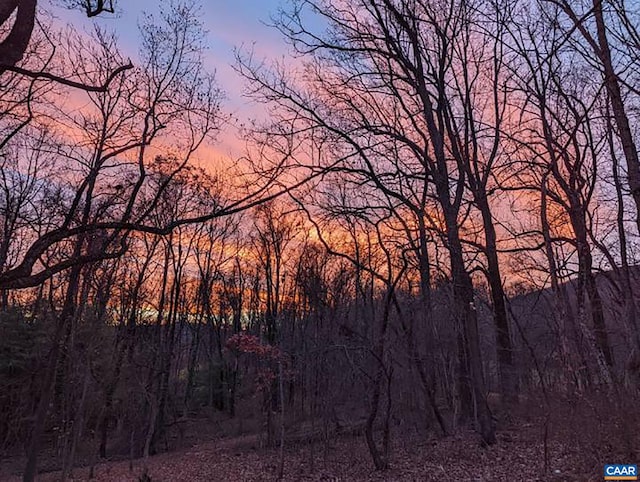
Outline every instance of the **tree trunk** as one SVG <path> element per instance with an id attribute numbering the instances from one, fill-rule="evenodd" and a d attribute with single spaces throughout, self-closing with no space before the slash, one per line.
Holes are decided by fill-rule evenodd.
<path id="1" fill-rule="evenodd" d="M 602 302 L 593 272 L 593 261 L 587 233 L 585 208 L 578 204 L 578 200 L 574 199 L 570 196 L 571 209 L 570 217 L 576 240 L 579 264 L 578 283 L 578 297 L 580 300 L 585 290 L 589 301 L 595 342 L 604 359 L 605 362 L 608 367 L 613 367 L 613 357 L 608 338 L 604 317 Z"/>
<path id="2" fill-rule="evenodd" d="M 497 239 L 492 217 L 486 194 L 486 192 L 476 200 L 481 212 L 485 236 L 485 252 L 487 260 L 488 281 L 490 286 L 493 308 L 494 321 L 496 329 L 496 343 L 498 367 L 501 392 L 504 401 L 508 403 L 517 402 L 517 374 L 513 359 L 513 349 L 502 281 L 497 250 Z"/>
<path id="3" fill-rule="evenodd" d="M 558 270 L 553 247 L 547 212 L 547 180 L 543 179 L 541 187 L 541 200 L 540 219 L 546 255 L 548 264 L 552 290 L 554 294 L 557 316 L 559 323 L 558 331 L 559 331 L 561 353 L 567 360 L 570 371 L 574 373 L 574 382 L 577 388 L 585 384 L 591 384 L 592 377 L 584 350 L 584 342 L 576 321 L 575 316 L 568 299 L 565 286 L 560 284 L 558 277 Z M 575 348 L 580 358 L 579 363 L 574 363 L 566 342 L 566 326 L 568 322 L 572 333 L 573 332 Z"/>
<path id="4" fill-rule="evenodd" d="M 70 276 L 64 305 L 57 322 L 54 336 L 52 349 L 48 359 L 48 363 L 40 399 L 37 405 L 32 432 L 27 453 L 27 462 L 23 476 L 23 482 L 33 482 L 37 474 L 37 460 L 39 453 L 41 441 L 44 431 L 48 411 L 54 388 L 60 355 L 62 348 L 63 336 L 75 313 L 76 302 L 80 281 L 81 267 L 73 267 Z M 80 252 L 79 247 L 75 250 Z"/>
<path id="5" fill-rule="evenodd" d="M 470 275 L 465 268 L 462 248 L 455 214 L 445 209 L 445 216 L 447 227 L 447 237 L 449 248 L 452 277 L 454 302 L 454 308 L 462 329 L 462 342 L 467 364 L 470 389 L 472 395 L 474 414 L 468 414 L 477 417 L 479 431 L 484 445 L 490 445 L 496 442 L 495 427 L 487 401 L 485 384 L 483 374 L 477 318 L 473 295 L 473 286 Z"/>
<path id="6" fill-rule="evenodd" d="M 613 67 L 612 57 L 606 31 L 606 26 L 604 18 L 602 0 L 593 0 L 593 12 L 596 24 L 598 44 L 595 54 L 599 56 L 604 72 L 604 81 L 610 101 L 627 165 L 629 187 L 636 207 L 636 223 L 640 233 L 640 161 L 637 149 L 630 126 L 629 119 L 626 112 L 618 78 Z"/>

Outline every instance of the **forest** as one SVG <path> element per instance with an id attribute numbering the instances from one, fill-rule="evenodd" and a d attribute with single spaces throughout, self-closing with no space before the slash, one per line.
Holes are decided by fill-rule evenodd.
<path id="1" fill-rule="evenodd" d="M 288 0 L 273 8 L 270 26 L 288 45 L 287 57 L 264 58 L 249 45 L 237 46 L 233 68 L 245 100 L 265 114 L 243 119 L 231 109 L 210 48 L 202 7 L 196 0 L 173 0 L 141 18 L 134 53 L 100 19 L 123 21 L 134 5 L 116 0 L 4 0 L 0 2 L 0 479 L 29 481 L 354 480 L 575 481 L 602 480 L 606 464 L 637 464 L 640 445 L 640 4 L 631 0 Z M 91 29 L 59 21 L 50 5 L 82 16 Z M 241 148 L 237 155 L 221 155 L 215 146 L 230 135 Z"/>

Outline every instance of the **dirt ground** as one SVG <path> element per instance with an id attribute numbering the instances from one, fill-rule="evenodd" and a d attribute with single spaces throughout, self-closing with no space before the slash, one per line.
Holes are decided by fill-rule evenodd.
<path id="1" fill-rule="evenodd" d="M 607 463 L 638 463 L 628 458 L 638 454 L 637 428 L 629 427 L 634 438 L 623 443 L 621 419 L 607 415 L 606 409 L 595 406 L 578 408 L 569 404 L 557 404 L 549 417 L 533 416 L 525 411 L 499 426 L 498 443 L 488 448 L 481 448 L 477 434 L 469 430 L 445 437 L 418 437 L 398 428 L 394 429 L 390 470 L 374 471 L 363 435 L 342 436 L 323 441 L 289 443 L 284 452 L 284 481 L 489 481 L 513 481 L 578 482 L 603 480 L 603 465 Z M 150 457 L 146 463 L 151 481 L 277 481 L 280 451 L 276 448 L 260 448 L 259 438 L 253 434 L 198 443 L 190 447 Z M 138 458 L 131 466 L 127 460 L 98 463 L 93 469 L 93 481 L 138 481 L 143 472 L 144 461 Z M 90 468 L 76 468 L 70 480 L 90 480 Z M 59 481 L 59 471 L 40 474 L 39 481 Z M 6 472 L 2 480 L 19 481 L 20 477 L 14 470 L 12 474 Z M 591 416 L 583 410 L 592 410 Z"/>

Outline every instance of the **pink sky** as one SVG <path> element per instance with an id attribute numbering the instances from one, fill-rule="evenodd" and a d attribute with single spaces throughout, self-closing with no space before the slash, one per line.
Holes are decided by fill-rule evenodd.
<path id="1" fill-rule="evenodd" d="M 207 65 L 211 71 L 215 71 L 219 84 L 226 94 L 223 109 L 238 119 L 238 123 L 244 123 L 253 118 L 263 118 L 265 110 L 243 97 L 244 81 L 232 68 L 235 61 L 234 51 L 238 49 L 245 50 L 253 50 L 255 59 L 268 61 L 287 57 L 288 47 L 277 30 L 269 25 L 272 17 L 283 4 L 283 0 L 201 0 L 204 27 L 208 32 L 207 41 L 209 48 L 205 55 Z M 124 55 L 130 56 L 134 64 L 137 56 L 138 46 L 137 25 L 144 12 L 158 14 L 160 2 L 151 0 L 141 0 L 133 2 L 119 0 L 116 4 L 118 10 L 115 15 L 103 14 L 99 17 L 90 19 L 79 9 L 69 10 L 60 7 L 60 2 L 49 0 L 49 4 L 42 3 L 41 8 L 53 13 L 61 24 L 70 23 L 75 27 L 89 32 L 95 23 L 115 32 L 119 39 L 119 46 Z M 238 139 L 236 126 L 228 125 L 218 138 L 218 142 L 208 147 L 206 157 L 228 157 L 236 158 L 243 153 L 244 143 Z"/>

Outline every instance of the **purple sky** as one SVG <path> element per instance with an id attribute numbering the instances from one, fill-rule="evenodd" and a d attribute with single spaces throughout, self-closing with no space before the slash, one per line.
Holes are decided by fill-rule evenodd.
<path id="1" fill-rule="evenodd" d="M 286 6 L 286 0 L 200 0 L 204 26 L 208 33 L 209 50 L 206 54 L 208 68 L 216 71 L 219 84 L 228 96 L 223 106 L 227 112 L 233 112 L 242 121 L 252 117 L 260 117 L 261 110 L 258 106 L 252 105 L 242 97 L 243 81 L 232 68 L 234 61 L 234 49 L 252 49 L 257 59 L 279 59 L 287 55 L 288 47 L 277 30 L 267 25 L 271 23 L 270 17 L 276 14 L 279 6 Z M 41 4 L 50 11 L 63 23 L 70 23 L 89 32 L 94 22 L 116 32 L 121 50 L 135 61 L 138 48 L 138 22 L 144 12 L 157 13 L 162 0 L 118 0 L 117 4 L 118 12 L 114 15 L 104 14 L 97 18 L 88 19 L 80 9 L 70 10 L 55 6 L 56 0 L 48 0 L 54 2 L 54 6 Z M 235 150 L 232 132 L 227 132 L 221 139 L 220 151 Z"/>

